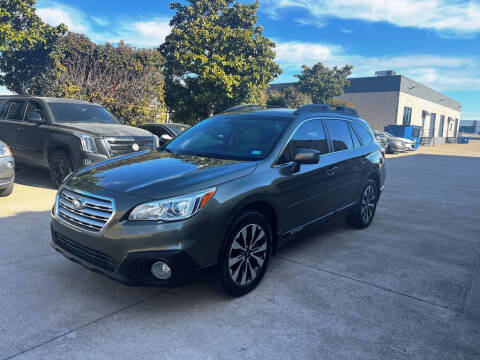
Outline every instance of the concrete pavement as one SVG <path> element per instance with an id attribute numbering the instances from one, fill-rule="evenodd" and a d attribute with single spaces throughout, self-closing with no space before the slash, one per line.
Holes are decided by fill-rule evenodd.
<path id="1" fill-rule="evenodd" d="M 455 359 L 480 359 L 480 201 L 480 159 L 468 155 L 478 153 L 470 145 L 462 147 L 447 156 L 419 153 L 388 159 L 388 179 L 374 222 L 368 229 L 360 231 L 348 228 L 342 219 L 337 219 L 288 245 L 273 259 L 267 275 L 255 291 L 239 299 L 233 299 L 218 293 L 206 282 L 175 289 L 130 288 L 87 270 L 63 258 L 49 247 L 49 212 L 53 203 L 54 191 L 39 187 L 17 186 L 11 198 L 0 198 L 0 237 L 4 256 L 0 257 L 0 359 L 132 359 L 216 359 Z"/>

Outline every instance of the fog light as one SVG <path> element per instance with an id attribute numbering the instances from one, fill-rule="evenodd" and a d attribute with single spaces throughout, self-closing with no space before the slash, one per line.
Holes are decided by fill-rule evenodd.
<path id="1" fill-rule="evenodd" d="M 151 267 L 151 273 L 157 278 L 163 280 L 169 279 L 171 276 L 171 270 L 169 266 L 165 263 L 160 261 L 156 261 L 158 262 L 153 263 Z"/>

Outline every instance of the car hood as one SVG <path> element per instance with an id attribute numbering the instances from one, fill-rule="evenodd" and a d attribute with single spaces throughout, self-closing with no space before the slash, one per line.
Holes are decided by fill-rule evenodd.
<path id="1" fill-rule="evenodd" d="M 95 123 L 70 123 L 66 122 L 64 123 L 55 123 L 58 127 L 97 136 L 153 136 L 151 133 L 143 129 L 127 125 L 117 124 Z"/>
<path id="2" fill-rule="evenodd" d="M 100 193 L 104 191 L 112 192 L 122 192 L 144 198 L 156 199 L 198 191 L 250 174 L 255 170 L 257 163 L 253 161 L 240 161 L 185 155 L 176 155 L 166 152 L 160 152 L 153 150 L 128 155 L 103 162 L 83 169 L 68 178 L 66 185 L 84 191 Z"/>

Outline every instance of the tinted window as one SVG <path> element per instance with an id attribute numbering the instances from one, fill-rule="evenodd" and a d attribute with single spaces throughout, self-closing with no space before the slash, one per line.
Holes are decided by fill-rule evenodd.
<path id="1" fill-rule="evenodd" d="M 168 124 L 169 129 L 176 135 L 177 135 L 185 131 L 191 127 L 191 126 L 183 124 Z"/>
<path id="2" fill-rule="evenodd" d="M 363 126 L 355 122 L 352 122 L 351 124 L 359 136 L 363 144 L 363 145 L 367 145 L 371 143 L 373 140 L 371 133 Z"/>
<path id="3" fill-rule="evenodd" d="M 100 105 L 90 104 L 64 103 L 56 102 L 49 102 L 48 105 L 56 122 L 71 122 L 94 123 L 98 123 L 121 124 L 110 112 Z"/>
<path id="4" fill-rule="evenodd" d="M 349 126 L 349 128 L 353 142 L 355 148 L 358 148 L 362 146 L 358 137 L 354 130 L 353 130 L 351 126 Z"/>
<path id="5" fill-rule="evenodd" d="M 4 118 L 3 117 L 5 106 L 7 102 L 5 101 L 0 101 L 0 118 Z"/>
<path id="6" fill-rule="evenodd" d="M 29 113 L 34 112 L 39 113 L 44 121 L 46 118 L 46 117 L 45 113 L 39 103 L 31 101 L 30 100 L 27 106 L 25 119 L 27 119 Z"/>
<path id="7" fill-rule="evenodd" d="M 15 101 L 10 101 L 6 117 L 7 119 L 18 120 L 23 120 L 23 115 L 22 108 L 23 110 L 24 101 L 21 101 L 17 100 Z"/>
<path id="8" fill-rule="evenodd" d="M 313 149 L 319 151 L 323 154 L 328 153 L 328 146 L 323 126 L 321 120 L 309 120 L 301 125 L 295 132 L 279 159 L 278 163 L 280 164 L 293 161 L 297 150 L 301 148 Z"/>
<path id="9" fill-rule="evenodd" d="M 178 137 L 168 144 L 165 150 L 176 154 L 195 155 L 216 158 L 220 158 L 246 160 L 256 160 L 265 158 L 270 152 L 291 120 L 287 118 L 270 117 L 240 116 L 235 116 L 224 116 L 214 117 L 203 121 Z"/>
<path id="10" fill-rule="evenodd" d="M 346 121 L 340 120 L 326 120 L 326 125 L 333 145 L 334 151 L 339 151 L 351 149 L 353 148 L 353 143 L 348 125 Z"/>

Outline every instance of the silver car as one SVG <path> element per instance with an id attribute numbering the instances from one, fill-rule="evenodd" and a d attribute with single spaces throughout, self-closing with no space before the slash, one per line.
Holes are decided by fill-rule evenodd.
<path id="1" fill-rule="evenodd" d="M 13 190 L 14 185 L 15 171 L 15 165 L 14 158 L 8 146 L 0 140 L 0 196 L 7 196 L 11 194 Z"/>

